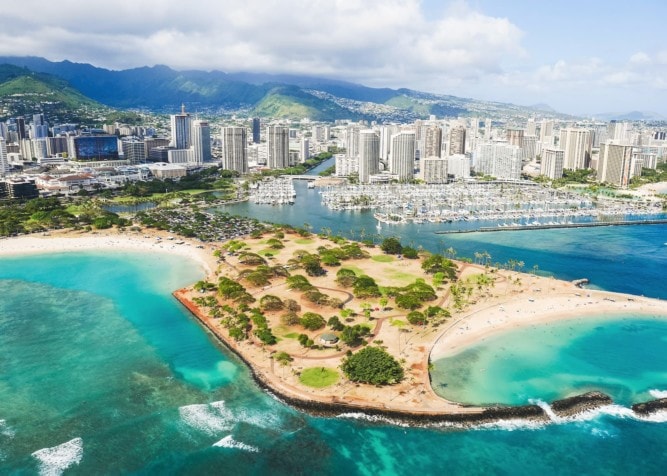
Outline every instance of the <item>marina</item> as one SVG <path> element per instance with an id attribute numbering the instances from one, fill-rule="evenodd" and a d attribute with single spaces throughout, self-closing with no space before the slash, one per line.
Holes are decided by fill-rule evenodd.
<path id="1" fill-rule="evenodd" d="M 372 210 L 377 221 L 389 224 L 414 223 L 447 223 L 467 221 L 499 221 L 498 226 L 516 229 L 529 225 L 540 226 L 546 225 L 561 226 L 568 225 L 578 218 L 589 217 L 600 219 L 607 217 L 623 217 L 629 215 L 650 215 L 662 212 L 662 204 L 658 201 L 644 201 L 631 198 L 592 196 L 566 189 L 554 189 L 527 182 L 457 182 L 443 185 L 403 184 L 375 185 L 349 185 L 338 187 L 329 187 L 321 192 L 322 204 L 331 210 Z"/>
<path id="2" fill-rule="evenodd" d="M 294 204 L 296 196 L 296 192 L 291 178 L 283 177 L 278 178 L 267 178 L 251 186 L 250 193 L 250 197 L 251 201 L 257 204 L 268 204 L 275 205 Z"/>

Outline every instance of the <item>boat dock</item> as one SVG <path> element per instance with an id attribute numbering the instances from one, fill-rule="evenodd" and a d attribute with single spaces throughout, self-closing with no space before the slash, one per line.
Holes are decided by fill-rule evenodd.
<path id="1" fill-rule="evenodd" d="M 450 234 L 465 233 L 488 232 L 516 231 L 531 230 L 559 229 L 562 228 L 582 228 L 608 226 L 652 225 L 663 224 L 667 224 L 667 219 L 652 219 L 648 220 L 612 221 L 581 223 L 565 223 L 543 224 L 512 225 L 489 227 L 481 227 L 476 229 L 462 230 L 446 230 L 433 232 L 436 234 Z"/>

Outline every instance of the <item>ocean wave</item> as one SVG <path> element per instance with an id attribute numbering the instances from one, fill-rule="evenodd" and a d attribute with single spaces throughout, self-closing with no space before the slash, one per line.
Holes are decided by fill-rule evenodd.
<path id="1" fill-rule="evenodd" d="M 6 422 L 6 420 L 0 420 L 0 435 L 10 438 L 12 438 L 15 436 L 15 432 Z"/>
<path id="2" fill-rule="evenodd" d="M 231 436 L 233 435 L 228 435 L 212 445 L 212 446 L 217 447 L 231 448 L 243 450 L 249 452 L 259 453 L 259 448 L 237 441 Z"/>
<path id="3" fill-rule="evenodd" d="M 348 413 L 342 413 L 337 415 L 336 418 L 362 420 L 375 423 L 385 423 L 390 424 L 395 426 L 406 427 L 410 427 L 410 425 L 402 421 L 383 416 L 377 415 L 371 415 L 360 412 L 350 412 Z"/>
<path id="4" fill-rule="evenodd" d="M 649 389 L 649 393 L 653 398 L 657 399 L 660 399 L 667 398 L 667 390 L 663 390 L 654 389 L 650 390 Z"/>
<path id="5" fill-rule="evenodd" d="M 62 474 L 65 470 L 74 464 L 79 464 L 83 455 L 83 442 L 82 438 L 75 438 L 67 442 L 57 446 L 38 450 L 31 455 L 39 461 L 39 474 L 49 476 Z"/>
<path id="6" fill-rule="evenodd" d="M 179 408 L 179 414 L 182 420 L 188 425 L 213 436 L 219 435 L 221 433 L 231 431 L 237 423 L 243 422 L 255 426 L 262 428 L 276 428 L 280 426 L 282 420 L 277 411 L 265 412 L 252 411 L 244 409 L 232 410 L 226 406 L 225 401 L 219 401 L 208 404 L 197 404 L 184 406 Z"/>
<path id="7" fill-rule="evenodd" d="M 542 429 L 546 426 L 545 422 L 522 419 L 509 419 L 507 420 L 499 420 L 494 422 L 484 423 L 475 426 L 475 428 L 486 430 L 502 430 L 506 431 L 529 430 L 538 430 Z"/>
<path id="8" fill-rule="evenodd" d="M 188 425 L 201 431 L 211 435 L 216 435 L 222 432 L 227 432 L 231 430 L 235 424 L 234 415 L 226 407 L 224 401 L 220 401 L 207 404 L 196 404 L 184 406 L 179 408 L 179 414 L 181 419 Z"/>

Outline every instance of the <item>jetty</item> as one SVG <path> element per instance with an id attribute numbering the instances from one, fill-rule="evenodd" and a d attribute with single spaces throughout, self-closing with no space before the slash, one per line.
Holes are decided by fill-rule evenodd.
<path id="1" fill-rule="evenodd" d="M 583 228 L 609 226 L 653 225 L 663 224 L 667 224 L 667 219 L 650 219 L 646 220 L 630 220 L 608 221 L 602 221 L 582 223 L 561 223 L 539 224 L 528 224 L 524 225 L 518 224 L 512 224 L 505 226 L 483 227 L 474 229 L 456 230 L 444 230 L 433 232 L 436 234 L 453 234 L 466 233 L 489 232 L 514 231 L 554 229 L 563 228 Z"/>

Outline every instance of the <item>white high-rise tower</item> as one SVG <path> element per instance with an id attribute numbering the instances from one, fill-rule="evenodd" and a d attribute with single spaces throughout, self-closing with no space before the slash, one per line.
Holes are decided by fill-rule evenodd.
<path id="1" fill-rule="evenodd" d="M 222 156 L 222 165 L 223 169 L 236 171 L 245 175 L 248 171 L 247 146 L 247 132 L 245 127 L 223 127 L 221 130 Z"/>
<path id="2" fill-rule="evenodd" d="M 370 175 L 377 174 L 379 170 L 380 144 L 380 137 L 372 130 L 363 130 L 360 132 L 359 149 L 359 183 L 369 183 L 369 179 Z"/>

